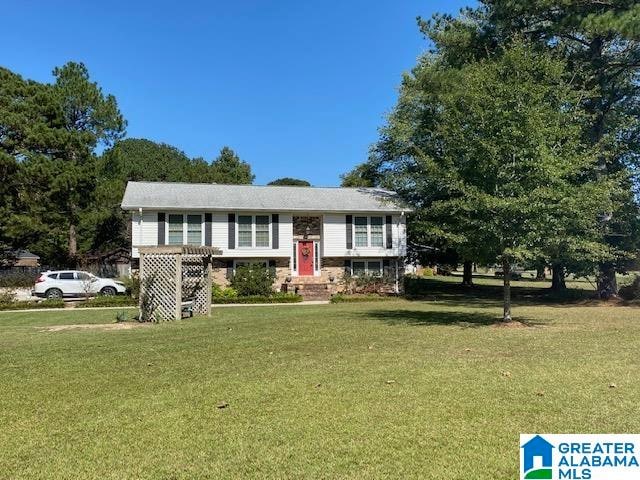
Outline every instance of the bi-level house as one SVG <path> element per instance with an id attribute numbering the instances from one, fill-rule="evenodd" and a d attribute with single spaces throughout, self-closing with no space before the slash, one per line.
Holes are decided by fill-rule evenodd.
<path id="1" fill-rule="evenodd" d="M 406 209 L 393 191 L 365 188 L 332 188 L 142 182 L 128 182 L 121 208 L 131 212 L 132 256 L 135 265 L 139 246 L 174 245 L 197 245 L 218 247 L 222 253 L 214 261 L 215 283 L 224 284 L 238 265 L 260 263 L 275 269 L 277 276 L 276 287 L 291 289 L 310 284 L 323 285 L 330 291 L 338 291 L 344 271 L 354 276 L 384 274 L 397 279 L 402 275 L 406 248 Z"/>

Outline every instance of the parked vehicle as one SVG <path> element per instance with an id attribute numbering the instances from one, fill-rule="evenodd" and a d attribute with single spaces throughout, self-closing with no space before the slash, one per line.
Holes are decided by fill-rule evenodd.
<path id="1" fill-rule="evenodd" d="M 525 271 L 524 268 L 516 264 L 511 266 L 511 279 L 516 280 L 520 280 Z M 504 275 L 503 266 L 495 266 L 494 273 L 495 277 L 503 277 Z"/>
<path id="2" fill-rule="evenodd" d="M 66 270 L 68 271 L 48 271 L 41 274 L 37 279 L 32 294 L 38 297 L 52 299 L 67 297 L 80 297 L 99 294 L 106 295 L 111 295 L 124 294 L 126 291 L 125 285 L 121 282 L 110 279 L 96 277 L 92 274 L 84 271 Z"/>

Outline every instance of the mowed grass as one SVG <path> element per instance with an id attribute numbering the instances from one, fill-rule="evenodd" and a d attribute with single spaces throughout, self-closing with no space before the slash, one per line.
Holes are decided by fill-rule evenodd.
<path id="1" fill-rule="evenodd" d="M 212 316 L 124 330 L 96 329 L 49 331 L 47 325 L 114 322 L 116 311 L 76 311 L 0 314 L 0 478 L 164 479 L 233 478 L 330 478 L 517 479 L 520 432 L 584 433 L 640 432 L 639 372 L 640 309 L 628 307 L 515 304 L 514 314 L 532 326 L 520 328 L 496 327 L 492 322 L 501 315 L 499 301 L 445 298 L 428 301 L 405 301 L 309 306 L 217 308 Z"/>

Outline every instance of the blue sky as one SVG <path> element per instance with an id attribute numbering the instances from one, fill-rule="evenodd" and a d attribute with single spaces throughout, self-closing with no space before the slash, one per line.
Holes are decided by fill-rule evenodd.
<path id="1" fill-rule="evenodd" d="M 51 82 L 51 69 L 70 60 L 84 62 L 104 91 L 115 95 L 128 121 L 128 137 L 142 137 L 176 146 L 192 157 L 214 158 L 222 146 L 228 145 L 252 165 L 258 185 L 283 176 L 303 177 L 316 185 L 338 185 L 340 175 L 366 159 L 368 148 L 374 142 L 387 112 L 394 106 L 402 72 L 412 68 L 417 57 L 429 47 L 416 28 L 416 16 L 428 17 L 436 11 L 454 13 L 472 1 L 386 0 L 330 0 L 319 2 L 286 0 L 194 1 L 24 1 L 4 3 L 0 42 L 3 46 L 2 65 L 28 78 Z"/>

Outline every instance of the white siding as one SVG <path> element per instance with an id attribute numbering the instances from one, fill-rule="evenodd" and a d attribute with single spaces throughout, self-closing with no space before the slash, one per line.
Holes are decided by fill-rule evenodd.
<path id="1" fill-rule="evenodd" d="M 134 212 L 132 216 L 132 227 L 131 231 L 132 235 L 132 255 L 135 259 L 139 257 L 137 246 L 153 246 L 157 245 L 158 226 L 157 223 L 157 212 L 145 212 L 142 213 L 142 220 L 141 215 L 137 212 Z"/>
<path id="2" fill-rule="evenodd" d="M 323 222 L 323 257 L 393 257 L 406 255 L 406 232 L 405 217 L 398 215 L 392 216 L 392 230 L 393 248 L 389 249 L 382 247 L 355 247 L 351 249 L 346 248 L 346 214 L 325 214 Z M 361 213 L 357 213 L 352 216 L 386 216 L 379 213 L 373 213 L 369 214 Z M 386 240 L 386 225 L 383 229 L 384 236 Z"/>
<path id="3" fill-rule="evenodd" d="M 326 257 L 393 257 L 406 255 L 406 233 L 405 216 L 394 215 L 392 227 L 393 248 L 373 247 L 346 249 L 346 235 L 345 214 L 323 214 L 322 249 L 321 256 Z M 238 212 L 212 212 L 212 245 L 222 250 L 222 255 L 229 258 L 260 258 L 291 257 L 293 246 L 293 213 L 279 213 L 279 248 L 242 248 L 228 249 L 228 213 L 235 213 L 237 221 Z M 142 215 L 142 223 L 138 212 L 132 212 L 132 255 L 135 258 L 139 257 L 137 246 L 157 246 L 157 211 L 145 211 Z M 379 213 L 363 214 L 358 213 L 353 215 L 386 216 Z M 206 234 L 203 230 L 203 241 Z M 384 234 L 386 240 L 386 229 Z"/>

